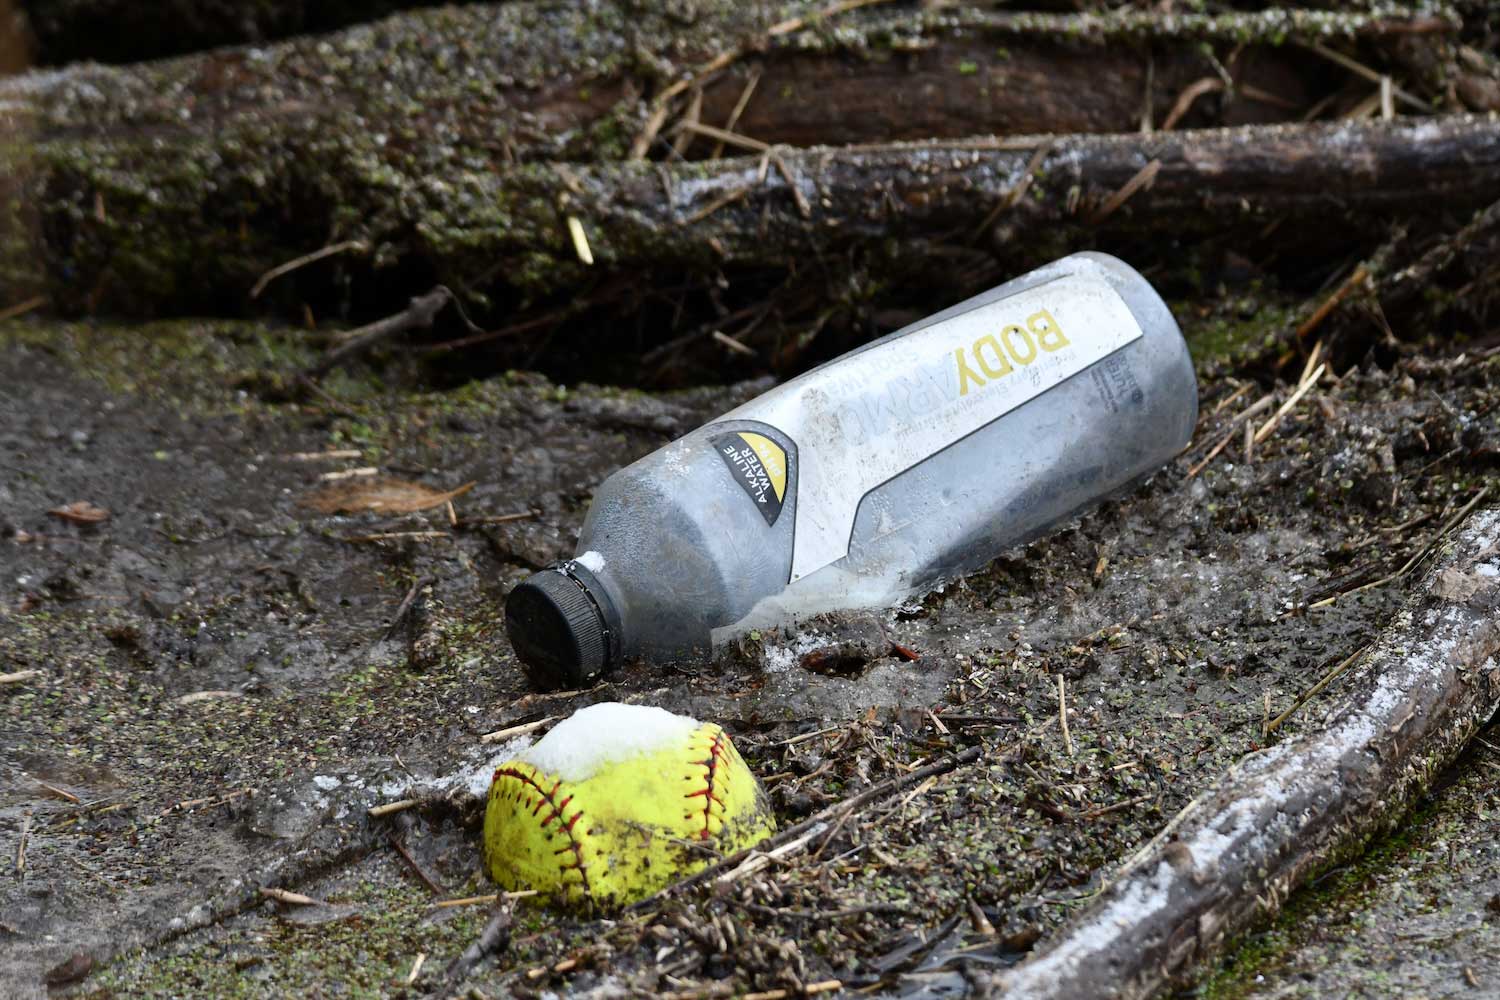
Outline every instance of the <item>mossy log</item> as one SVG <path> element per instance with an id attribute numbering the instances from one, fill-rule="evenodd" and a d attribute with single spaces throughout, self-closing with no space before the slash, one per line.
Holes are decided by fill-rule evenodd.
<path id="1" fill-rule="evenodd" d="M 496 291 L 511 302 L 567 288 L 581 276 L 560 218 L 581 213 L 603 264 L 710 271 L 739 256 L 784 267 L 789 255 L 844 241 L 938 236 L 949 225 L 975 225 L 1015 180 L 1028 154 L 998 145 L 786 153 L 796 175 L 823 186 L 803 219 L 778 192 L 781 173 L 695 225 L 682 223 L 744 182 L 754 163 L 681 161 L 712 154 L 717 141 L 673 130 L 686 116 L 721 125 L 742 105 L 734 130 L 759 142 L 799 147 L 1041 133 L 1132 132 L 1169 116 L 1193 81 L 1231 73 L 1231 90 L 1189 102 L 1179 117 L 1189 125 L 1274 121 L 1296 116 L 1345 71 L 1288 40 L 1345 44 L 1446 33 L 1459 23 L 1450 13 L 1275 11 L 1162 18 L 1129 12 L 1105 16 L 932 9 L 880 3 L 818 17 L 823 5 L 795 4 L 776 9 L 707 0 L 697 5 L 518 3 L 418 10 L 332 35 L 125 67 L 88 66 L 0 82 L 0 124 L 13 138 L 0 152 L 0 303 L 46 291 L 56 309 L 141 314 L 244 311 L 248 290 L 264 271 L 328 244 L 357 240 L 369 251 L 310 269 L 274 293 L 324 303 L 374 286 L 399 300 L 442 280 L 469 295 Z M 1030 199 L 1078 205 L 1054 184 L 1068 155 L 1085 158 L 1074 179 L 1087 185 L 1121 185 L 1172 137 L 1100 144 L 1068 138 L 1041 165 Z M 673 161 L 654 202 L 646 192 L 656 174 L 621 164 L 655 120 L 666 124 L 648 154 Z M 1288 191 L 1241 181 L 1254 212 L 1307 202 L 1300 175 Z M 1409 205 L 1400 193 L 1354 191 L 1352 205 Z M 1065 236 L 1078 215 L 1053 208 L 1041 214 L 1069 221 L 1045 237 Z M 396 263 L 421 273 L 406 283 L 390 280 Z M 911 188 L 911 200 L 896 213 L 889 192 Z M 1210 212 L 1193 214 L 1221 226 L 1226 200 Z M 972 161 L 964 170 L 935 168 L 958 155 Z M 840 190 L 840 176 L 875 187 Z M 1444 170 L 1445 145 L 1426 164 Z M 1173 186 L 1169 164 L 1155 194 Z"/>
<path id="2" fill-rule="evenodd" d="M 285 149 L 275 156 L 204 140 L 163 159 L 149 143 L 110 146 L 109 156 L 82 155 L 77 144 L 34 148 L 33 192 L 43 210 L 39 230 L 47 289 L 59 307 L 134 310 L 245 306 L 258 273 L 333 239 L 363 238 L 381 264 L 405 264 L 465 291 L 507 288 L 535 296 L 584 285 L 592 269 L 710 273 L 721 268 L 774 268 L 855 248 L 875 249 L 897 264 L 943 244 L 983 244 L 1003 258 L 1034 260 L 1109 236 L 1170 246 L 1204 236 L 1253 240 L 1279 219 L 1275 241 L 1313 253 L 1383 232 L 1392 219 L 1473 211 L 1500 185 L 1500 123 L 1488 116 L 1453 116 L 1382 123 L 1247 127 L 1158 134 L 993 139 L 802 150 L 695 163 L 527 164 L 500 171 L 451 162 L 425 176 L 403 176 L 307 121 L 295 154 Z M 565 220 L 578 218 L 595 264 L 582 264 Z M 382 276 L 360 257 L 358 280 L 378 283 Z M 10 271 L 0 299 L 22 295 Z"/>
<path id="3" fill-rule="evenodd" d="M 1500 707 L 1500 624 L 1500 578 L 1495 575 L 1495 535 L 1500 526 L 1500 510 L 1478 512 L 1451 545 L 1449 556 L 1428 574 L 1409 608 L 1360 657 L 1346 697 L 1301 737 L 1250 756 L 1194 801 L 1123 869 L 1098 899 L 1028 961 L 993 980 L 993 995 L 1016 998 L 1075 997 L 1145 998 L 1187 978 L 1193 966 L 1218 954 L 1233 936 L 1275 913 L 1288 895 L 1321 868 L 1345 856 L 1391 825 Z"/>
<path id="4" fill-rule="evenodd" d="M 113 63 L 139 62 L 226 45 L 259 44 L 303 34 L 325 32 L 377 19 L 402 10 L 438 6 L 437 0 L 198 0 L 156 0 L 147 4 L 125 0 L 21 0 L 20 6 L 36 63 L 55 66 L 80 60 Z M 1412 19 L 1398 9 L 1395 15 L 1371 12 L 1372 4 L 1345 4 L 1345 17 L 1352 13 L 1362 18 L 1354 24 L 1379 23 L 1437 24 L 1452 18 L 1449 7 Z M 722 13 L 713 2 L 701 1 L 675 4 L 678 20 L 689 24 L 702 15 Z M 1240 5 L 1270 9 L 1253 12 L 1285 19 L 1288 13 L 1275 4 Z M 1021 5 L 1042 10 L 1066 8 L 1071 4 L 1043 1 Z M 1327 1 L 1296 4 L 1301 7 L 1339 7 Z M 642 3 L 642 10 L 661 5 Z"/>

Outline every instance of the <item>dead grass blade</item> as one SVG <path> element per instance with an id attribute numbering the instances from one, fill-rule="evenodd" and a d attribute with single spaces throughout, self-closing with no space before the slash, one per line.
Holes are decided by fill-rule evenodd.
<path id="1" fill-rule="evenodd" d="M 392 478 L 378 478 L 334 482 L 305 497 L 301 503 L 324 514 L 368 512 L 386 514 L 414 513 L 439 507 L 472 489 L 477 483 L 471 481 L 449 491 L 442 491 L 418 483 Z"/>

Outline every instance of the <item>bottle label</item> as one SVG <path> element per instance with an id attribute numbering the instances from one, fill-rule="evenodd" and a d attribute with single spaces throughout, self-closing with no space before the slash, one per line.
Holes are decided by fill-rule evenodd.
<path id="1" fill-rule="evenodd" d="M 776 388 L 721 419 L 763 421 L 796 441 L 798 460 L 791 582 L 847 555 L 859 502 L 871 491 L 1144 335 L 1128 306 L 1102 276 L 1083 270 L 1062 276 L 872 346 Z M 772 458 L 780 457 L 778 488 L 765 453 L 745 439 L 760 435 L 728 434 L 713 439 L 739 480 L 765 512 L 774 492 L 778 514 L 786 486 L 784 453 L 768 440 Z M 1027 441 L 1016 441 L 1000 447 L 1026 448 Z M 1060 414 L 1058 433 L 1066 433 L 1064 415 Z M 724 449 L 734 446 L 734 459 Z"/>
<path id="2" fill-rule="evenodd" d="M 774 525 L 781 512 L 787 486 L 787 463 L 785 451 L 769 437 L 752 432 L 720 434 L 710 440 L 733 477 L 756 505 L 768 525 Z"/>

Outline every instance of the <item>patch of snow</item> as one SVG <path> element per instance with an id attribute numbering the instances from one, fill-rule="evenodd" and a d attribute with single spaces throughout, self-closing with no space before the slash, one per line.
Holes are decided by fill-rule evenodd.
<path id="1" fill-rule="evenodd" d="M 697 720 L 655 707 L 608 702 L 582 708 L 555 727 L 533 747 L 519 755 L 519 759 L 566 781 L 577 782 L 586 780 L 604 766 L 654 752 L 683 739 L 700 726 Z"/>
<path id="2" fill-rule="evenodd" d="M 591 572 L 596 574 L 602 571 L 606 563 L 605 557 L 597 551 L 589 550 L 576 557 L 574 561 Z"/>
<path id="3" fill-rule="evenodd" d="M 433 782 L 434 787 L 443 794 L 462 793 L 470 798 L 482 800 L 487 794 L 496 768 L 515 758 L 531 747 L 534 741 L 531 735 L 521 735 L 512 738 L 493 751 L 485 752 L 465 762 Z M 394 794 L 387 791 L 386 798 L 401 797 L 409 793 L 404 790 Z"/>
<path id="4" fill-rule="evenodd" d="M 339 778 L 329 775 L 315 775 L 312 779 L 313 784 L 319 789 L 325 791 L 329 791 L 340 786 L 341 782 Z"/>

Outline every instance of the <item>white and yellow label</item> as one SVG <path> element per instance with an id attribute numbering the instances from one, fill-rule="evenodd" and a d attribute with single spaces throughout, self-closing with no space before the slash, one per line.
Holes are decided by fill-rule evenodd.
<path id="1" fill-rule="evenodd" d="M 781 513 L 787 485 L 787 460 L 785 452 L 779 445 L 764 435 L 752 432 L 720 434 L 711 440 L 732 475 L 761 513 L 768 525 L 774 525 Z"/>
<path id="2" fill-rule="evenodd" d="M 794 550 L 790 577 L 792 582 L 847 555 L 858 504 L 870 491 L 1144 335 L 1128 306 L 1102 276 L 1084 272 L 1067 274 L 868 348 L 778 387 L 721 418 L 764 422 L 790 436 L 797 450 Z M 763 435 L 745 434 L 715 437 L 716 444 L 731 436 L 752 456 L 743 475 L 767 482 L 778 514 L 786 489 L 785 454 Z M 779 480 L 772 471 L 779 458 Z"/>

